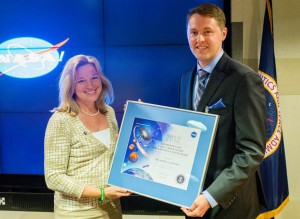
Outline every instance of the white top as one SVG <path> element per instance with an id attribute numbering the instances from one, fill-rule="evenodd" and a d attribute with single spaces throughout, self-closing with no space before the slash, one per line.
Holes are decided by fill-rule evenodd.
<path id="1" fill-rule="evenodd" d="M 108 148 L 109 148 L 110 144 L 110 132 L 109 128 L 95 132 L 92 133 L 95 138 L 96 138 Z"/>

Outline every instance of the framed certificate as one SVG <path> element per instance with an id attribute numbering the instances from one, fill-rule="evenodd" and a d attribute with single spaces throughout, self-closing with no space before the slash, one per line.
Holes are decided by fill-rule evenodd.
<path id="1" fill-rule="evenodd" d="M 109 176 L 108 183 L 110 185 L 126 188 L 134 193 L 138 194 L 178 206 L 190 207 L 193 202 L 202 190 L 212 148 L 218 122 L 219 116 L 211 114 L 198 112 L 133 101 L 128 101 L 126 111 L 125 111 Z"/>

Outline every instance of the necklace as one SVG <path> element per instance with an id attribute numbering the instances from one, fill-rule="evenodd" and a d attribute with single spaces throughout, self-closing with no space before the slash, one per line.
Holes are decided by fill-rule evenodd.
<path id="1" fill-rule="evenodd" d="M 92 114 L 89 113 L 81 109 L 80 110 L 81 112 L 87 115 L 92 117 L 97 116 L 100 112 L 98 108 L 98 111 L 96 113 Z"/>

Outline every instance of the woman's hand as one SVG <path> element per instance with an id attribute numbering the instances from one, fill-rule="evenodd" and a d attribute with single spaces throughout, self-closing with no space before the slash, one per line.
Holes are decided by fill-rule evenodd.
<path id="1" fill-rule="evenodd" d="M 112 187 L 108 187 L 104 188 L 104 192 L 105 198 L 112 199 L 116 199 L 122 197 L 131 195 L 132 193 L 127 190 L 127 189 L 111 186 Z M 99 199 L 99 198 L 101 195 L 100 189 L 94 186 L 88 185 L 86 185 L 82 194 L 81 197 L 89 197 Z"/>
<path id="2" fill-rule="evenodd" d="M 112 187 L 106 187 L 104 190 L 104 192 L 105 198 L 112 199 L 117 199 L 119 198 L 128 196 L 132 194 L 132 193 L 127 190 L 127 189 L 111 186 Z"/>

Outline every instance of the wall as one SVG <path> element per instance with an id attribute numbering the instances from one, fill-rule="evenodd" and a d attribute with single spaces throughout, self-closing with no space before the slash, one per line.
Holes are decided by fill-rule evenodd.
<path id="1" fill-rule="evenodd" d="M 298 70 L 300 67 L 300 41 L 300 29 L 298 28 L 300 19 L 300 2 L 296 0 L 279 1 L 273 0 L 273 15 L 275 54 L 277 71 L 277 80 L 280 97 L 280 109 L 282 118 L 285 150 L 286 154 L 290 199 L 288 204 L 275 219 L 292 219 L 300 217 L 300 181 L 298 167 L 300 163 L 298 155 L 300 151 L 298 144 L 298 131 L 297 127 L 300 121 L 298 114 L 300 107 L 300 86 L 299 88 L 300 76 Z M 257 70 L 258 67 L 260 52 L 261 39 L 265 5 L 265 1 L 261 0 L 252 0 L 246 1 L 232 0 L 233 11 L 232 18 L 232 22 L 243 22 L 244 31 L 243 32 L 244 37 L 243 46 L 244 51 L 243 55 L 245 63 Z"/>

